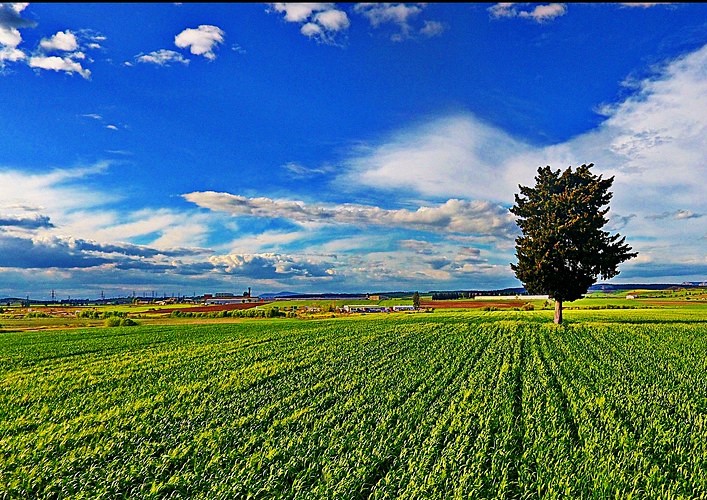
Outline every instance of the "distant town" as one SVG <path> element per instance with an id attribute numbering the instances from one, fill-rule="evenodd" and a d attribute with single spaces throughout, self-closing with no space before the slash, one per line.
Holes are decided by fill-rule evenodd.
<path id="1" fill-rule="evenodd" d="M 240 294 L 233 292 L 217 292 L 187 295 L 178 294 L 168 296 L 163 293 L 161 297 L 153 292 L 132 293 L 126 296 L 107 297 L 102 293 L 97 298 L 73 297 L 59 298 L 59 293 L 53 289 L 47 298 L 17 297 L 0 298 L 0 306 L 21 306 L 44 305 L 75 306 L 137 304 L 141 305 L 154 304 L 159 305 L 180 304 L 224 305 L 283 300 L 338 300 L 345 299 L 376 300 L 411 297 L 415 291 L 395 291 L 368 293 L 299 293 L 284 291 L 275 293 L 267 292 L 257 295 L 252 295 L 252 291 L 250 287 Z M 420 293 L 431 297 L 435 300 L 470 299 L 482 296 L 529 296 L 528 292 L 522 287 L 487 290 L 476 289 L 470 290 L 434 290 Z M 605 292 L 640 289 L 649 290 L 661 290 L 675 288 L 694 288 L 707 286 L 707 280 L 676 283 L 667 283 L 595 284 L 589 288 L 589 292 Z"/>

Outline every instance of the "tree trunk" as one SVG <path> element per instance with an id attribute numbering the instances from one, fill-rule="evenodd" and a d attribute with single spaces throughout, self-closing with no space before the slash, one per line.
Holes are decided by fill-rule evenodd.
<path id="1" fill-rule="evenodd" d="M 562 322 L 562 300 L 555 299 L 555 304 L 554 323 L 557 324 L 561 324 Z"/>

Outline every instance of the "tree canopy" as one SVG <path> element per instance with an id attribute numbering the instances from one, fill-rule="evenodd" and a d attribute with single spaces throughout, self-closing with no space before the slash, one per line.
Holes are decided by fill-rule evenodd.
<path id="1" fill-rule="evenodd" d="M 637 255 L 619 234 L 612 234 L 602 229 L 607 222 L 608 205 L 613 195 L 610 191 L 614 178 L 603 179 L 601 175 L 595 175 L 590 171 L 594 164 L 584 164 L 573 171 L 571 166 L 563 172 L 559 170 L 553 171 L 549 166 L 538 168 L 535 187 L 519 186 L 520 194 L 515 194 L 515 204 L 510 210 L 517 218 L 517 223 L 523 234 L 516 239 L 516 255 L 518 262 L 510 266 L 530 294 L 547 294 L 556 301 L 555 323 L 562 323 L 562 302 L 575 300 L 581 297 L 598 278 L 609 279 L 619 274 L 618 265 Z"/>

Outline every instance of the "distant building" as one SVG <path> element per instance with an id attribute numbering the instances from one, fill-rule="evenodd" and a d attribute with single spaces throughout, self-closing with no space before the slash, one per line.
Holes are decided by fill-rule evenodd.
<path id="1" fill-rule="evenodd" d="M 216 297 L 205 299 L 204 302 L 207 305 L 227 305 L 234 304 L 249 303 L 254 301 L 254 299 L 247 297 L 236 297 L 233 296 L 229 297 Z"/>
<path id="2" fill-rule="evenodd" d="M 385 312 L 389 312 L 389 308 L 384 306 L 372 305 L 364 304 L 362 305 L 344 305 L 343 308 L 344 312 L 351 313 L 364 313 Z"/>

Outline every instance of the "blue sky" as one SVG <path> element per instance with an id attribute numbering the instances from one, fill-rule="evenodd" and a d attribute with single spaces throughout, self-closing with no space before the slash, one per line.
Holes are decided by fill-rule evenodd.
<path id="1" fill-rule="evenodd" d="M 509 211 L 519 184 L 532 185 L 538 166 L 559 169 L 594 162 L 594 172 L 615 177 L 608 230 L 624 235 L 639 257 L 623 264 L 613 283 L 707 281 L 707 7 L 703 4 L 151 4 L 25 3 L 0 6 L 0 296 L 91 297 L 131 294 L 188 295 L 219 291 L 355 292 L 495 288 L 520 285 L 510 270 L 518 229 Z"/>

